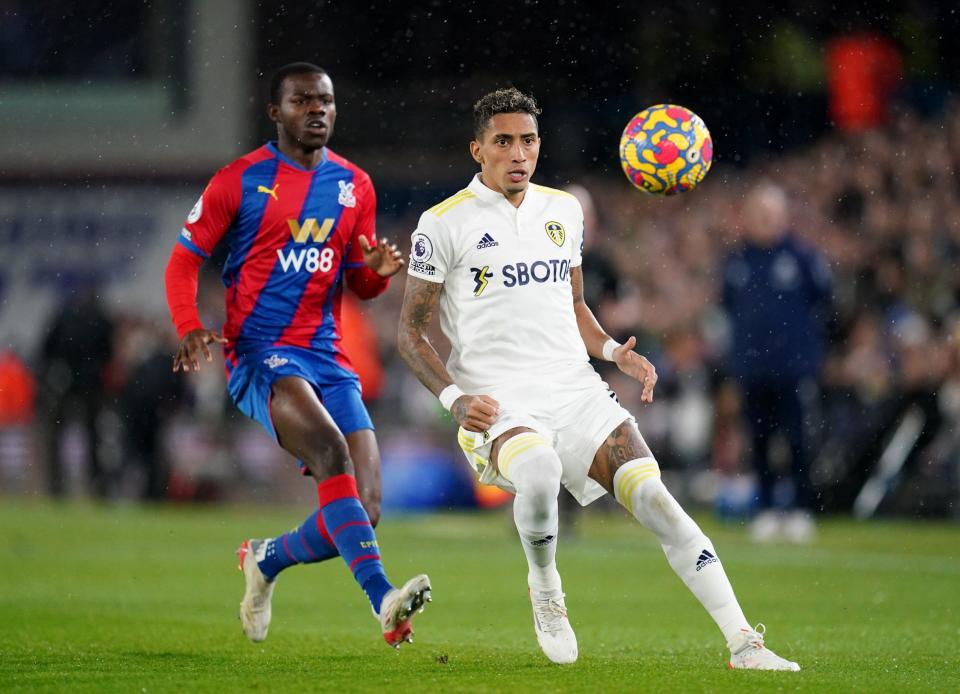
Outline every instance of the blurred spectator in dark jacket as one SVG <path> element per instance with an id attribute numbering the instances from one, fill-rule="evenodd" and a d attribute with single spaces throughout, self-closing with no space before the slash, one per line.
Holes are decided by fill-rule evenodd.
<path id="1" fill-rule="evenodd" d="M 103 373 L 112 358 L 113 322 L 104 310 L 94 289 L 86 288 L 76 291 L 54 316 L 47 330 L 41 353 L 40 375 L 42 403 L 48 450 L 48 490 L 53 497 L 64 495 L 64 435 L 72 421 L 79 420 L 85 432 L 85 457 L 91 492 L 100 498 L 108 496 L 110 484 L 102 459 L 103 446 L 98 421 L 106 403 Z"/>
<path id="2" fill-rule="evenodd" d="M 824 319 L 831 292 L 830 273 L 824 260 L 789 232 L 788 200 L 783 189 L 765 181 L 747 193 L 742 222 L 746 242 L 728 258 L 724 269 L 723 304 L 731 321 L 732 347 L 729 357 L 730 369 L 743 388 L 745 411 L 752 434 L 754 467 L 758 478 L 758 513 L 751 530 L 756 540 L 772 540 L 781 530 L 789 540 L 808 541 L 813 535 L 813 505 L 805 433 L 809 404 L 816 392 L 816 381 L 824 353 Z M 771 468 L 771 443 L 778 432 L 786 439 L 790 454 L 794 490 L 790 513 L 784 518 L 774 510 L 774 491 L 779 475 Z"/>
<path id="3" fill-rule="evenodd" d="M 182 375 L 173 372 L 170 354 L 175 351 L 177 342 L 174 336 L 147 324 L 127 338 L 135 348 L 127 376 L 120 395 L 118 406 L 126 436 L 126 462 L 140 465 L 144 474 L 144 481 L 139 495 L 145 500 L 158 501 L 167 496 L 170 467 L 163 445 L 164 435 L 167 425 L 183 404 L 186 393 L 186 383 Z"/>

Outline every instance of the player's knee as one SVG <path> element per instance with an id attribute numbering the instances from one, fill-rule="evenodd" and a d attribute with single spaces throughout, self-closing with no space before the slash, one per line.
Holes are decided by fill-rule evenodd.
<path id="1" fill-rule="evenodd" d="M 518 495 L 523 495 L 537 515 L 550 516 L 557 503 L 562 475 L 562 464 L 555 451 L 547 445 L 539 445 L 527 451 L 525 455 L 517 457 L 509 467 L 510 479 L 517 491 Z"/>
<path id="2" fill-rule="evenodd" d="M 314 476 L 320 478 L 346 473 L 353 474 L 353 469 L 347 444 L 342 436 L 316 436 L 303 458 L 305 464 Z"/>
<path id="3" fill-rule="evenodd" d="M 528 463 L 527 477 L 529 477 L 528 486 L 530 493 L 548 499 L 555 500 L 559 493 L 562 474 L 562 467 L 559 459 L 553 450 L 549 450 L 539 459 Z"/>

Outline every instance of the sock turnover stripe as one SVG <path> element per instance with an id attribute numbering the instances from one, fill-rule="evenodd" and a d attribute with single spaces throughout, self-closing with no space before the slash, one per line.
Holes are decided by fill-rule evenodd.
<path id="1" fill-rule="evenodd" d="M 541 440 L 532 440 L 530 441 L 522 442 L 509 448 L 505 446 L 500 450 L 499 460 L 508 465 L 519 455 L 535 447 L 546 444 Z"/>
<path id="2" fill-rule="evenodd" d="M 512 457 L 523 451 L 528 449 L 533 446 L 538 444 L 548 446 L 547 442 L 541 435 L 534 432 L 526 432 L 513 437 L 503 445 L 500 451 L 501 455 L 508 455 Z"/>
<path id="3" fill-rule="evenodd" d="M 629 496 L 635 488 L 635 482 L 641 481 L 650 477 L 661 475 L 659 470 L 656 466 L 650 467 L 639 468 L 629 471 L 620 477 L 617 486 L 623 495 Z"/>
<path id="4" fill-rule="evenodd" d="M 340 499 L 347 498 L 359 498 L 355 476 L 343 473 L 326 479 L 317 484 L 317 488 L 319 504 L 321 508 Z"/>
<path id="5" fill-rule="evenodd" d="M 648 479 L 661 476 L 659 468 L 655 462 L 651 462 L 636 466 L 619 475 L 615 485 L 616 496 L 622 505 L 624 505 L 633 515 L 634 511 L 632 501 L 632 496 L 635 489 L 644 481 Z"/>
<path id="6" fill-rule="evenodd" d="M 615 485 L 618 493 L 625 488 L 627 484 L 638 476 L 643 476 L 653 474 L 659 474 L 659 468 L 655 462 L 635 466 L 622 472 L 617 472 Z"/>
<path id="7" fill-rule="evenodd" d="M 525 452 L 535 447 L 540 446 L 549 447 L 545 439 L 538 434 L 532 433 L 528 433 L 515 436 L 501 448 L 498 463 L 499 469 L 502 475 L 507 476 L 509 468 L 516 457 Z"/>
<path id="8" fill-rule="evenodd" d="M 649 479 L 659 477 L 661 473 L 657 472 L 652 472 L 645 475 L 637 477 L 629 482 L 629 486 L 625 490 L 626 494 L 626 498 L 630 500 L 630 510 L 633 514 L 632 501 L 632 496 L 635 489 L 643 482 Z"/>

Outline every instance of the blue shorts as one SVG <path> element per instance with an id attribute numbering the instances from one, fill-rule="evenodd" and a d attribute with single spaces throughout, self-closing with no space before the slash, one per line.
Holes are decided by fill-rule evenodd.
<path id="1" fill-rule="evenodd" d="M 304 379 L 313 387 L 324 407 L 344 436 L 358 430 L 374 428 L 361 396 L 361 388 L 357 375 L 336 361 L 331 355 L 295 347 L 269 347 L 246 351 L 239 357 L 231 350 L 227 351 L 228 390 L 237 407 L 245 414 L 259 423 L 276 439 L 276 434 L 270 415 L 271 388 L 273 381 L 281 377 L 294 376 Z"/>

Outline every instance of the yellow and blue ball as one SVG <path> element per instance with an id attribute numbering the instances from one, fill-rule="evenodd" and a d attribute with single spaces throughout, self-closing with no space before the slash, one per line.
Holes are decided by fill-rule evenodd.
<path id="1" fill-rule="evenodd" d="M 660 104 L 648 108 L 635 115 L 628 123 L 621 136 L 619 152 L 622 167 L 627 177 L 634 186 L 648 193 L 667 196 L 693 189 L 706 175 L 712 165 L 713 149 L 711 136 L 702 119 L 685 107 L 669 104 Z"/>

